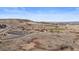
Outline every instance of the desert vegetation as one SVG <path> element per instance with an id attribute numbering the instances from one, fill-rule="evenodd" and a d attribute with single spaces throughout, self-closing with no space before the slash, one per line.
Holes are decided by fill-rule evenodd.
<path id="1" fill-rule="evenodd" d="M 67 22 L 69 23 L 63 22 L 56 22 L 58 23 L 51 22 L 53 23 L 47 22 L 37 22 L 25 19 L 1 19 L 0 22 L 0 50 L 3 51 L 79 51 L 79 23 L 77 22 L 78 23 L 74 22 Z"/>

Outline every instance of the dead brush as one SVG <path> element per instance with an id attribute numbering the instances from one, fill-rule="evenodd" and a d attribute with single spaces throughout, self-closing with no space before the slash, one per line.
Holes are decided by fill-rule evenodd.
<path id="1" fill-rule="evenodd" d="M 52 28 L 54 29 L 49 29 L 49 32 L 55 32 L 60 33 L 64 31 L 66 29 L 60 28 Z"/>

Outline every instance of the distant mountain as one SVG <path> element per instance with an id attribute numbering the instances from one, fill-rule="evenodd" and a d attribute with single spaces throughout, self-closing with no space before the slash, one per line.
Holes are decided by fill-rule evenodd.
<path id="1" fill-rule="evenodd" d="M 25 19 L 18 19 L 14 18 L 10 19 L 12 18 L 9 18 L 5 19 L 0 19 L 1 20 L 18 20 L 22 21 L 20 20 L 25 21 L 31 21 L 33 20 Z"/>
<path id="2" fill-rule="evenodd" d="M 57 22 L 57 24 L 66 25 L 66 24 L 75 25 L 79 25 L 79 20 L 78 22 L 76 21 L 73 21 L 69 22 Z"/>
<path id="3" fill-rule="evenodd" d="M 23 19 L 11 18 L 7 18 L 5 19 L 0 19 L 0 21 L 7 21 L 7 20 L 11 21 L 16 20 L 14 21 L 25 22 L 32 22 L 44 24 L 55 24 L 64 25 L 68 24 L 73 25 L 79 25 L 79 21 L 75 21 L 67 22 L 38 22 L 40 21 L 36 22 L 38 21 L 34 21 L 27 19 Z"/>
<path id="4" fill-rule="evenodd" d="M 79 21 L 73 21 L 69 22 L 39 22 L 37 23 L 48 24 L 55 24 L 64 25 L 68 24 L 73 25 L 79 25 Z"/>

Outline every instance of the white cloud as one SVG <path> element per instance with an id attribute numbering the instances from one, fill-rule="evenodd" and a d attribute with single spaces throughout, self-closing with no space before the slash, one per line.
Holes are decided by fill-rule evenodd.
<path id="1" fill-rule="evenodd" d="M 79 20 L 79 15 L 78 11 L 72 11 L 68 13 L 69 12 L 65 13 L 60 13 L 62 12 L 58 13 L 53 13 L 51 10 L 50 13 L 46 12 L 48 13 L 44 13 L 39 10 L 37 12 L 39 13 L 36 13 L 28 11 L 24 8 L 4 8 L 5 14 L 4 11 L 1 15 L 0 13 L 0 18 L 22 18 L 31 19 L 35 21 L 79 21 L 78 18 Z"/>

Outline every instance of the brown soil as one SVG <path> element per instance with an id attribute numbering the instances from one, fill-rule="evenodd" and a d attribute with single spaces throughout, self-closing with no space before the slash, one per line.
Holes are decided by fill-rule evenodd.
<path id="1" fill-rule="evenodd" d="M 58 22 L 57 24 L 47 23 L 35 22 L 31 21 L 19 20 L 0 20 L 0 24 L 4 24 L 8 26 L 6 28 L 2 28 L 2 30 L 0 27 L 0 50 L 3 51 L 79 51 L 79 26 L 78 24 L 76 25 L 77 24 L 73 25 L 68 24 L 62 25 L 64 24 L 60 25 Z"/>

